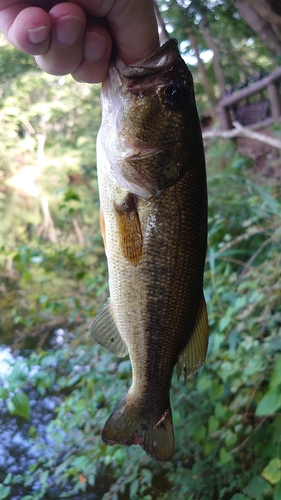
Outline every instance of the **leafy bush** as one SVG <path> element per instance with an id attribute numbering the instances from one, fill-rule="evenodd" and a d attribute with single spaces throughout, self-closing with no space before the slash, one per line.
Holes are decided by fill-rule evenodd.
<path id="1" fill-rule="evenodd" d="M 161 464 L 154 462 L 138 447 L 108 447 L 101 442 L 100 434 L 104 421 L 130 385 L 130 362 L 126 359 L 121 361 L 92 343 L 86 326 L 87 318 L 93 318 L 99 302 L 96 291 L 100 286 L 104 300 L 106 283 L 103 258 L 91 256 L 91 248 L 77 251 L 38 242 L 20 248 L 14 258 L 14 268 L 20 277 L 18 285 L 31 307 L 29 316 L 18 309 L 12 320 L 26 330 L 63 312 L 65 322 L 62 326 L 72 325 L 74 310 L 84 326 L 77 327 L 62 348 L 33 351 L 26 360 L 16 363 L 0 394 L 9 404 L 10 411 L 28 419 L 28 387 L 35 387 L 41 397 L 48 393 L 63 394 L 63 399 L 47 431 L 54 444 L 52 457 L 39 459 L 21 480 L 29 488 L 39 480 L 41 493 L 32 493 L 34 499 L 44 498 L 54 483 L 67 492 L 61 498 L 92 489 L 103 499 L 162 499 L 239 500 L 261 499 L 281 500 L 281 305 L 280 248 L 281 208 L 277 186 L 254 182 L 241 157 L 235 155 L 231 166 L 217 169 L 213 164 L 213 151 L 210 147 L 209 174 L 209 249 L 205 275 L 205 289 L 210 321 L 210 345 L 206 363 L 199 373 L 184 385 L 174 377 L 171 390 L 176 442 L 176 453 L 171 463 Z M 15 478 L 7 477 L 0 493 L 4 497 Z M 56 291 L 37 286 L 50 280 Z M 64 289 L 64 295 L 58 291 Z"/>
<path id="2" fill-rule="evenodd" d="M 266 182 L 251 175 L 251 164 L 238 154 L 234 142 L 216 141 L 208 146 L 209 208 L 209 247 L 205 276 L 205 288 L 210 324 L 210 342 L 207 360 L 201 371 L 184 385 L 174 377 L 171 392 L 177 451 L 171 463 L 163 464 L 153 462 L 139 447 L 105 446 L 100 436 L 104 421 L 130 385 L 131 373 L 128 359 L 119 360 L 93 343 L 89 335 L 89 324 L 107 296 L 106 264 L 98 227 L 98 198 L 95 165 L 95 138 L 100 119 L 99 92 L 95 87 L 32 71 L 21 73 L 34 67 L 27 57 L 10 50 L 1 52 L 2 84 L 0 109 L 3 126 L 0 132 L 1 153 L 0 224 L 0 327 L 1 343 L 12 344 L 15 351 L 24 350 L 24 357 L 17 357 L 0 383 L 0 402 L 20 424 L 28 421 L 30 441 L 41 448 L 40 457 L 22 474 L 8 474 L 0 486 L 0 499 L 9 498 L 17 488 L 25 500 L 56 498 L 93 498 L 93 493 L 104 500 L 170 499 L 209 500 L 281 500 L 281 291 L 280 264 L 281 218 L 280 187 L 274 181 Z M 52 453 L 37 438 L 39 433 L 32 420 L 31 390 L 36 392 L 38 400 L 55 394 L 61 402 L 46 430 Z M 36 167 L 37 176 L 32 186 L 33 194 L 24 193 L 13 182 L 24 166 Z M 58 348 L 49 341 L 59 328 L 65 330 L 64 343 Z M 247 46 L 239 40 L 239 52 L 243 53 Z M 228 65 L 230 82 L 232 77 L 235 66 Z M 7 73 L 7 62 L 13 57 L 13 64 Z M 46 199 L 50 220 L 46 220 Z M 207 97 L 201 94 L 203 108 Z M 256 52 L 252 51 L 252 60 L 256 62 Z M 258 67 L 265 58 L 262 53 Z"/>

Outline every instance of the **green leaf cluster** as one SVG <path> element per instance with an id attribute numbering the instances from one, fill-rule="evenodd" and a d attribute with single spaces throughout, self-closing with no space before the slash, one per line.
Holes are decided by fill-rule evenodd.
<path id="1" fill-rule="evenodd" d="M 222 98 L 214 68 L 213 52 L 209 42 L 204 35 L 202 25 L 208 25 L 213 42 L 217 47 L 219 55 L 219 60 L 227 88 L 244 83 L 248 80 L 271 71 L 279 61 L 275 61 L 267 46 L 249 26 L 237 9 L 236 3 L 232 0 L 211 1 L 207 0 L 157 0 L 158 5 L 169 35 L 179 40 L 181 50 L 194 76 L 198 103 L 201 112 L 209 111 L 217 99 Z M 204 78 L 198 63 L 198 55 L 204 68 L 205 74 Z M 211 89 L 207 90 L 203 81 L 208 79 Z M 192 39 L 196 42 L 198 54 L 195 49 Z"/>
<path id="2" fill-rule="evenodd" d="M 53 444 L 51 456 L 42 445 L 42 454 L 29 470 L 20 475 L 8 474 L 0 486 L 0 498 L 8 498 L 17 485 L 25 487 L 25 499 L 47 499 L 56 486 L 62 499 L 92 491 L 101 499 L 187 500 L 281 500 L 281 301 L 280 257 L 281 225 L 280 185 L 276 182 L 266 182 L 251 173 L 251 163 L 239 154 L 232 142 L 215 141 L 207 147 L 209 198 L 209 241 L 205 277 L 205 291 L 210 323 L 210 342 L 207 360 L 200 372 L 185 384 L 174 378 L 171 392 L 176 443 L 176 452 L 171 464 L 154 463 L 139 447 L 105 446 L 100 437 L 103 424 L 118 401 L 130 386 L 131 376 L 129 359 L 120 360 L 92 343 L 88 326 L 108 295 L 106 263 L 98 226 L 98 198 L 95 165 L 95 140 L 100 117 L 98 89 L 63 78 L 53 77 L 33 72 L 8 79 L 3 85 L 0 109 L 3 125 L 0 132 L 1 151 L 0 226 L 0 329 L 1 341 L 25 352 L 25 356 L 16 359 L 0 382 L 0 398 L 14 417 L 29 422 L 30 442 L 37 442 L 38 430 L 33 426 L 29 397 L 29 390 L 36 390 L 39 399 L 51 394 L 57 394 L 61 401 L 46 431 Z M 25 166 L 37 167 L 32 186 L 39 189 L 37 196 L 15 187 L 14 180 Z M 62 346 L 52 344 L 53 335 L 60 327 L 65 331 Z M 47 198 L 53 226 L 46 227 L 43 210 Z M 222 2 L 211 2 L 221 16 Z"/>
<path id="3" fill-rule="evenodd" d="M 80 284 L 79 309 L 85 320 L 67 335 L 67 340 L 61 348 L 41 348 L 14 363 L 0 394 L 13 414 L 29 419 L 28 387 L 36 388 L 40 396 L 53 393 L 62 395 L 61 403 L 47 431 L 54 443 L 52 458 L 41 458 L 22 479 L 27 489 L 38 480 L 42 487 L 42 499 L 54 483 L 62 489 L 70 484 L 72 494 L 92 488 L 104 499 L 120 499 L 126 494 L 135 499 L 173 498 L 228 499 L 258 499 L 279 500 L 281 487 L 280 446 L 281 435 L 280 396 L 281 381 L 280 238 L 281 209 L 278 185 L 268 186 L 252 178 L 241 158 L 237 167 L 237 154 L 233 155 L 232 165 L 224 169 L 216 165 L 212 147 L 208 150 L 209 170 L 209 248 L 205 276 L 205 290 L 210 322 L 210 344 L 207 360 L 201 372 L 184 385 L 174 377 L 171 392 L 177 451 L 172 462 L 164 465 L 152 461 L 139 447 L 105 446 L 100 437 L 103 422 L 130 385 L 130 364 L 128 360 L 120 360 L 92 343 L 85 324 L 98 308 L 99 296 L 90 294 L 92 286 L 87 273 L 83 287 L 86 251 L 77 259 L 70 249 L 58 250 L 57 246 L 38 241 L 35 252 L 31 243 L 20 249 L 14 261 L 15 269 L 32 273 L 40 266 L 41 283 L 45 274 L 55 280 L 58 269 L 65 287 L 74 298 L 62 301 L 66 325 L 71 325 L 71 314 L 77 289 L 73 281 L 73 273 Z M 37 316 L 48 318 L 61 313 L 61 306 L 53 307 L 49 288 L 37 298 Z M 22 327 L 25 332 L 30 320 L 35 331 L 38 325 L 33 312 L 28 317 L 22 314 Z M 32 297 L 29 287 L 30 280 L 20 282 L 20 289 Z M 30 439 L 36 440 L 37 432 L 30 419 Z M 224 150 L 220 150 L 221 162 L 228 161 L 230 144 L 224 161 Z M 97 289 L 105 280 L 104 276 L 94 284 Z M 38 297 L 38 284 L 31 283 Z M 9 484 L 4 483 L 3 492 L 8 492 Z"/>

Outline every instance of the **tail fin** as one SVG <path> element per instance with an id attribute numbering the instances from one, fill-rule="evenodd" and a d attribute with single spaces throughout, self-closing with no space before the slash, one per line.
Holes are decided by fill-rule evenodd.
<path id="1" fill-rule="evenodd" d="M 118 443 L 129 446 L 135 444 L 142 446 L 146 453 L 156 460 L 165 462 L 171 460 L 174 452 L 174 439 L 171 409 L 169 400 L 168 400 L 164 411 L 157 416 L 149 414 L 145 409 L 137 405 L 128 394 L 118 403 L 114 411 L 106 422 L 102 434 L 102 438 L 105 443 L 111 445 Z"/>

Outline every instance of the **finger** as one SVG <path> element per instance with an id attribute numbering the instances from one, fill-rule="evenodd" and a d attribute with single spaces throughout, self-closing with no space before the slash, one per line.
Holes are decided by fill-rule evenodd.
<path id="1" fill-rule="evenodd" d="M 100 0 L 89 2 L 89 0 L 75 0 L 76 4 L 80 5 L 88 15 L 99 17 L 105 17 L 108 25 L 109 30 L 113 37 L 114 43 L 120 56 L 126 64 L 131 64 L 151 55 L 159 46 L 159 41 L 157 23 L 154 8 L 153 0 L 112 0 L 108 1 Z"/>
<path id="2" fill-rule="evenodd" d="M 154 8 L 153 0 L 134 0 L 128 1 L 124 0 L 119 2 L 115 1 L 114 5 L 107 16 L 108 26 L 118 50 L 119 55 L 126 64 L 132 64 L 149 56 L 159 47 L 159 40 L 157 24 Z"/>
<path id="3" fill-rule="evenodd" d="M 55 6 L 49 13 L 52 23 L 50 44 L 47 52 L 42 55 L 36 56 L 36 61 L 39 67 L 48 73 L 58 75 L 62 75 L 74 72 L 80 65 L 82 58 L 82 54 L 84 30 L 86 25 L 86 16 L 82 9 L 74 3 L 66 2 Z"/>
<path id="4" fill-rule="evenodd" d="M 83 42 L 83 57 L 80 65 L 76 71 L 72 73 L 73 78 L 79 81 L 83 81 L 89 83 L 98 83 L 103 81 L 107 75 L 112 47 L 112 42 L 111 37 L 107 29 L 103 26 L 99 24 L 88 22 L 85 30 Z"/>
<path id="5" fill-rule="evenodd" d="M 16 5 L 8 8 L 1 12 L 1 22 L 0 27 L 10 43 L 20 50 L 29 54 L 42 54 L 48 50 L 50 39 L 51 26 L 52 22 L 50 17 L 46 11 L 37 7 L 31 7 L 23 8 Z"/>

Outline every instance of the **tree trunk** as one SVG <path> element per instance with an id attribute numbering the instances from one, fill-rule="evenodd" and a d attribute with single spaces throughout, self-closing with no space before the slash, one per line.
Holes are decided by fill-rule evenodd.
<path id="1" fill-rule="evenodd" d="M 210 29 L 208 21 L 203 13 L 202 18 L 200 24 L 200 28 L 201 26 L 203 36 L 209 49 L 213 52 L 213 63 L 216 80 L 218 84 L 220 91 L 221 96 L 225 93 L 226 83 L 223 70 L 220 61 L 220 55 L 218 46 L 213 37 Z"/>
<path id="2" fill-rule="evenodd" d="M 53 243 L 57 243 L 57 238 L 55 229 L 52 217 L 49 208 L 49 203 L 47 197 L 44 195 L 40 194 L 41 208 L 42 206 L 43 221 L 42 225 L 39 229 L 38 233 L 39 237 L 41 234 L 48 239 Z M 42 170 L 45 165 L 45 150 L 46 134 L 36 134 L 37 142 L 37 161 L 39 169 Z"/>
<path id="3" fill-rule="evenodd" d="M 210 102 L 212 105 L 216 105 L 217 101 L 213 91 L 213 87 L 208 78 L 208 77 L 204 63 L 201 58 L 196 38 L 194 34 L 193 33 L 191 28 L 187 28 L 187 34 L 189 41 L 190 39 L 191 46 L 195 53 L 197 59 L 198 65 L 198 70 L 201 77 L 202 83 L 202 84 Z"/>
<path id="4" fill-rule="evenodd" d="M 46 196 L 41 196 L 40 198 L 43 216 L 43 223 L 41 227 L 39 229 L 38 233 L 39 237 L 42 233 L 43 237 L 46 237 L 50 242 L 54 243 L 57 243 L 57 238 L 55 229 L 52 217 L 49 208 L 49 204 L 48 200 Z"/>
<path id="5" fill-rule="evenodd" d="M 247 0 L 251 7 L 258 13 L 260 17 L 267 21 L 271 26 L 275 33 L 278 39 L 281 41 L 281 4 L 280 0 Z"/>
<path id="6" fill-rule="evenodd" d="M 280 55 L 281 51 L 281 42 L 277 37 L 271 25 L 265 19 L 260 16 L 258 12 L 251 7 L 250 3 L 242 0 L 236 0 L 235 5 L 237 9 L 241 15 L 249 25 L 253 29 L 259 37 L 269 48 L 274 55 Z"/>

